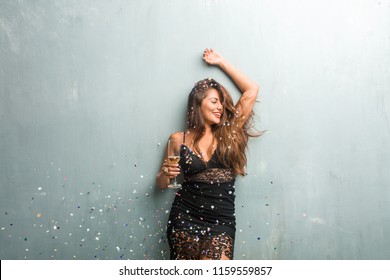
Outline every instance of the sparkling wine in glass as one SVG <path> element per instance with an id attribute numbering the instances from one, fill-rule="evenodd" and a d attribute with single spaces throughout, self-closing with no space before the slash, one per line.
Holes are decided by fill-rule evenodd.
<path id="1" fill-rule="evenodd" d="M 180 146 L 177 140 L 173 139 L 169 139 L 168 144 L 168 162 L 173 164 L 177 164 L 180 160 Z M 181 188 L 181 184 L 178 184 L 175 176 L 173 184 L 169 184 L 168 187 L 174 189 Z"/>

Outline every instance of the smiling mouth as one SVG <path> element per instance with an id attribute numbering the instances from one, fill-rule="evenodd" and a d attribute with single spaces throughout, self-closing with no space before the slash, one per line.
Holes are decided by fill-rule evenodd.
<path id="1" fill-rule="evenodd" d="M 217 118 L 221 118 L 221 113 L 213 113 L 213 115 L 217 117 Z"/>

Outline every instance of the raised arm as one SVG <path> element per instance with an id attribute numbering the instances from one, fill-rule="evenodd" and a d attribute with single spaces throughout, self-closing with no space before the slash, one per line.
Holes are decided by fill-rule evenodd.
<path id="1" fill-rule="evenodd" d="M 239 125 L 243 126 L 248 119 L 252 112 L 258 94 L 259 88 L 257 84 L 252 81 L 244 74 L 225 59 L 218 53 L 212 49 L 205 49 L 203 56 L 204 61 L 209 64 L 218 66 L 222 70 L 229 76 L 239 89 L 241 91 L 242 95 L 236 105 L 236 108 L 238 112 L 239 120 Z"/>

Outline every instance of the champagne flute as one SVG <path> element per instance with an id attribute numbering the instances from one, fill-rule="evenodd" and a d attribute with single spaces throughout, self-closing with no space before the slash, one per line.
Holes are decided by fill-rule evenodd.
<path id="1" fill-rule="evenodd" d="M 168 162 L 172 164 L 177 164 L 180 160 L 180 146 L 177 140 L 173 139 L 169 139 L 168 144 Z M 181 188 L 181 184 L 178 184 L 175 176 L 173 184 L 169 184 L 168 187 L 169 188 L 176 189 Z"/>

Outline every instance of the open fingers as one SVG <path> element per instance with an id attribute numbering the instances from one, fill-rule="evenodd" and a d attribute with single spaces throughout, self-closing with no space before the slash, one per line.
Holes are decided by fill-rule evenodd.
<path id="1" fill-rule="evenodd" d="M 203 53 L 203 60 L 209 64 L 216 65 L 218 64 L 222 57 L 216 52 L 212 49 L 206 48 Z"/>

